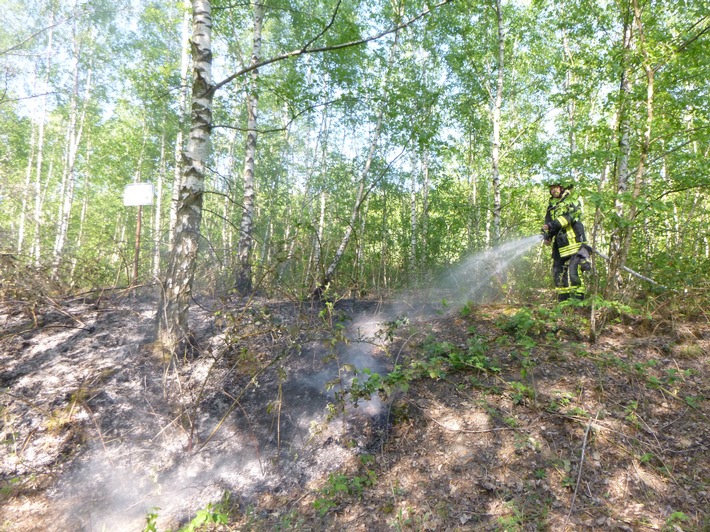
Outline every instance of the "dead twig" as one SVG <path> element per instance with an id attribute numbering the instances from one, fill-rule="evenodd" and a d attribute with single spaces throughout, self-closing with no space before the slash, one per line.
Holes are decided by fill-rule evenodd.
<path id="1" fill-rule="evenodd" d="M 473 434 L 486 433 L 498 431 L 513 430 L 520 430 L 514 427 L 498 427 L 487 429 L 473 430 L 463 429 L 459 429 L 448 427 L 439 422 L 435 419 L 428 415 L 422 410 L 423 415 L 428 419 L 433 422 L 437 425 L 444 429 L 452 432 Z"/>
<path id="2" fill-rule="evenodd" d="M 563 530 L 567 530 L 569 522 L 576 499 L 580 482 L 585 456 L 589 433 L 593 425 L 597 420 L 599 416 L 599 412 L 598 411 L 593 421 L 591 419 L 587 427 L 584 436 L 577 478 L 573 495 L 569 510 L 566 517 Z"/>
<path id="3" fill-rule="evenodd" d="M 112 467 L 116 465 L 111 458 L 107 447 L 101 430 L 98 424 L 92 411 L 86 401 L 82 401 L 82 406 L 86 409 L 93 424 L 96 429 L 107 459 Z"/>

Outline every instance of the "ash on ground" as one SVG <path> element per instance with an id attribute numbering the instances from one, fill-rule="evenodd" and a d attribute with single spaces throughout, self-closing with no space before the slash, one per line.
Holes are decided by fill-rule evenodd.
<path id="1" fill-rule="evenodd" d="M 350 461 L 386 431 L 387 407 L 376 396 L 355 408 L 345 400 L 337 401 L 353 374 L 365 368 L 382 372 L 388 362 L 375 338 L 364 336 L 352 315 L 373 309 L 354 304 L 330 307 L 233 300 L 197 302 L 191 310 L 191 326 L 198 346 L 195 352 L 169 355 L 160 351 L 154 341 L 155 296 L 133 296 L 77 299 L 30 313 L 18 306 L 5 308 L 0 316 L 4 332 L 0 342 L 0 354 L 3 420 L 1 477 L 6 490 L 0 523 L 22 523 L 25 529 L 82 530 L 142 530 L 149 512 L 156 512 L 160 529 L 183 525 L 195 512 L 228 493 L 244 506 L 264 492 L 277 493 L 303 486 Z"/>

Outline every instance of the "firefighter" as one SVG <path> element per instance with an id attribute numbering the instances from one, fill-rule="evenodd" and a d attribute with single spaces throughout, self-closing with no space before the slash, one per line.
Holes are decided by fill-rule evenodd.
<path id="1" fill-rule="evenodd" d="M 564 186 L 558 182 L 549 186 L 550 200 L 542 229 L 545 244 L 552 244 L 552 273 L 558 301 L 563 301 L 570 298 L 583 299 L 585 295 L 585 288 L 583 280 L 578 272 L 591 270 L 590 257 L 590 247 L 585 244 L 586 239 L 584 226 L 581 221 L 582 209 L 582 201 L 572 196 L 573 185 Z"/>

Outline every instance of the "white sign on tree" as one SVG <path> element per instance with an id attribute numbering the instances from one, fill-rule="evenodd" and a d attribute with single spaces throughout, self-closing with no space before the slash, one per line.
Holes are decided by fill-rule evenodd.
<path id="1" fill-rule="evenodd" d="M 149 183 L 133 183 L 126 186 L 124 193 L 123 200 L 124 206 L 135 206 L 152 205 L 154 194 L 153 184 Z"/>
<path id="2" fill-rule="evenodd" d="M 139 265 L 139 259 L 141 235 L 142 209 L 144 205 L 148 206 L 153 204 L 153 196 L 154 198 L 153 185 L 150 183 L 133 183 L 126 186 L 123 199 L 124 206 L 138 206 L 136 225 L 135 247 L 134 258 L 133 277 L 132 284 L 137 285 Z"/>

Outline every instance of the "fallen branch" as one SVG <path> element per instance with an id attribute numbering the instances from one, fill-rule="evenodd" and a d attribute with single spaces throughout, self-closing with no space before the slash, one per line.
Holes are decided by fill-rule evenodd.
<path id="1" fill-rule="evenodd" d="M 574 492 L 563 530 L 567 530 L 569 521 L 576 499 L 581 478 L 582 470 L 584 462 L 587 443 L 589 433 L 593 425 L 597 420 L 599 416 L 599 412 L 598 411 L 594 419 L 594 420 L 589 422 L 585 432 L 578 471 Z"/>

